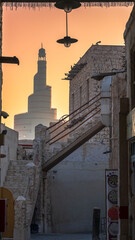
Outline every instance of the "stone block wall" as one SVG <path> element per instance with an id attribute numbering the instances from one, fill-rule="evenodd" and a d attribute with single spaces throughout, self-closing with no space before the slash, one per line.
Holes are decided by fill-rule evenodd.
<path id="1" fill-rule="evenodd" d="M 128 23 L 127 21 L 126 28 L 124 34 L 125 42 L 126 46 L 127 76 L 127 96 L 129 100 L 129 114 L 127 120 L 128 147 L 128 153 L 126 153 L 127 158 L 123 160 L 123 158 L 119 160 L 121 160 L 119 164 L 120 174 L 121 172 L 120 179 L 120 183 L 122 183 L 120 186 L 120 205 L 123 206 L 123 205 L 128 206 L 129 211 L 128 212 L 128 218 L 127 220 L 123 219 L 121 219 L 120 224 L 120 239 L 126 238 L 131 239 L 135 239 L 135 187 L 134 182 L 135 172 L 134 161 L 131 160 L 134 155 L 133 149 L 131 152 L 131 144 L 134 144 L 135 140 L 134 139 L 134 115 L 132 115 L 135 109 L 135 6 L 134 6 L 129 18 Z M 126 178 L 128 185 L 123 183 Z M 131 116 L 131 120 L 129 122 L 129 116 Z M 126 140 L 124 139 L 123 143 Z M 121 156 L 122 158 L 122 154 L 121 152 Z M 121 187 L 124 186 L 123 188 Z"/>
<path id="2" fill-rule="evenodd" d="M 49 171 L 47 175 L 46 182 L 45 207 L 45 227 L 46 233 L 53 232 L 60 233 L 92 232 L 92 220 L 93 208 L 97 207 L 101 208 L 101 217 L 105 217 L 105 168 L 108 168 L 108 155 L 103 154 L 104 151 L 106 151 L 106 146 L 101 143 L 94 144 L 86 143 L 79 148 L 66 158 L 60 163 Z"/>
<path id="3" fill-rule="evenodd" d="M 111 133 L 109 128 L 106 128 L 97 134 L 90 140 L 70 155 L 63 161 L 54 168 L 49 171 L 47 175 L 46 186 L 46 199 L 45 203 L 46 207 L 46 216 L 45 218 L 46 232 L 77 232 L 79 231 L 84 232 L 92 230 L 92 211 L 94 207 L 101 207 L 101 216 L 105 217 L 105 181 L 104 183 L 105 175 L 105 169 L 109 167 L 114 168 L 118 167 L 118 128 L 114 128 Z M 82 104 L 86 103 L 88 100 L 87 92 L 88 93 L 87 85 L 89 80 L 89 99 L 93 97 L 100 92 L 101 82 L 92 79 L 91 76 L 96 73 L 105 72 L 110 72 L 114 69 L 122 69 L 124 52 L 125 48 L 122 46 L 99 46 L 92 46 L 80 60 L 79 63 L 87 63 L 84 67 L 70 82 L 70 114 L 72 111 L 72 94 L 74 94 L 74 110 L 80 106 L 80 87 L 82 87 Z M 112 78 L 112 119 L 113 125 L 118 125 L 119 99 L 126 96 L 126 75 L 123 73 Z M 114 154 L 102 154 L 109 150 L 115 149 Z M 109 162 L 109 157 L 110 159 L 110 165 Z"/>
<path id="4" fill-rule="evenodd" d="M 36 222 L 44 232 L 48 233 L 53 232 L 84 232 L 92 230 L 92 212 L 94 207 L 101 207 L 102 217 L 105 217 L 105 169 L 109 167 L 109 154 L 104 154 L 104 152 L 108 151 L 110 147 L 110 128 L 106 128 L 97 134 L 88 142 L 83 145 L 71 154 L 54 168 L 50 170 L 44 180 L 46 185 L 42 189 L 40 194 L 44 199 L 42 203 L 43 208 L 39 199 L 37 202 L 37 209 Z M 122 69 L 124 51 L 124 47 L 120 46 L 97 46 L 97 45 L 90 48 L 79 62 L 85 63 L 87 60 L 87 63 L 81 71 L 70 81 L 70 112 L 72 112 L 72 93 L 74 93 L 75 99 L 75 109 L 79 107 L 80 102 L 79 97 L 80 91 L 80 87 L 82 87 L 82 105 L 87 101 L 87 85 L 89 79 L 89 99 L 91 98 L 100 92 L 101 82 L 92 79 L 91 76 L 95 73 L 112 71 L 113 68 Z M 125 88 L 126 80 L 125 76 L 118 75 L 114 81 L 113 79 L 112 98 L 116 100 L 112 105 L 113 113 L 118 115 L 118 109 L 116 109 L 116 105 L 118 105 L 119 98 L 125 96 Z M 39 147 L 39 158 L 46 159 L 49 149 L 45 148 L 44 142 L 45 132 L 45 127 L 39 126 L 36 131 L 37 140 L 43 140 Z M 115 155 L 117 164 L 117 156 L 118 152 L 116 150 Z M 113 121 L 118 121 L 118 118 L 113 117 Z M 115 132 L 113 132 L 113 137 L 117 137 Z M 116 141 L 113 146 L 116 147 L 117 143 Z"/>
<path id="5" fill-rule="evenodd" d="M 132 100 L 132 96 L 133 98 L 131 91 L 132 93 L 132 88 L 134 88 L 134 87 L 131 82 L 132 78 L 134 78 L 134 73 L 132 73 L 134 69 L 134 59 L 133 61 L 131 57 L 134 52 L 135 55 L 135 6 L 132 11 L 130 17 L 126 25 L 126 28 L 124 34 L 125 41 L 126 47 L 126 51 L 127 69 L 127 96 L 129 99 L 130 107 L 130 111 L 132 108 L 131 104 Z"/>
<path id="6" fill-rule="evenodd" d="M 92 75 L 95 74 L 99 73 L 110 72 L 117 69 L 117 70 L 121 70 L 123 65 L 123 58 L 125 55 L 125 48 L 124 46 L 102 45 L 92 45 L 78 62 L 77 64 L 86 63 L 87 63 L 70 82 L 70 90 L 69 107 L 69 111 L 70 113 L 74 110 L 80 107 L 80 89 L 81 87 L 82 97 L 81 105 L 85 104 L 88 101 L 99 93 L 100 93 L 102 81 L 99 81 L 92 79 Z M 103 142 L 109 144 L 109 128 L 105 128 L 89 141 L 90 142 L 105 141 Z M 93 121 L 97 121 L 100 116 L 100 114 L 99 114 L 94 117 L 93 116 Z M 74 96 L 74 108 L 73 105 L 73 94 Z M 88 111 L 91 109 L 88 104 Z"/>
<path id="7" fill-rule="evenodd" d="M 93 97 L 100 92 L 100 90 L 101 82 L 99 82 L 91 78 L 93 74 L 97 73 L 110 72 L 114 69 L 120 69 L 122 68 L 123 60 L 123 55 L 125 55 L 125 47 L 123 46 L 103 45 L 92 45 L 83 56 L 76 64 L 87 63 L 82 69 L 70 82 L 70 106 L 69 110 L 71 113 L 73 109 L 72 102 L 72 95 L 74 92 L 74 109 L 76 109 L 81 106 L 80 105 L 80 87 L 82 87 L 82 104 L 86 103 L 88 100 L 88 91 L 89 93 L 89 100 Z M 89 86 L 89 91 L 88 88 L 88 84 Z M 88 83 L 89 80 L 89 85 Z"/>

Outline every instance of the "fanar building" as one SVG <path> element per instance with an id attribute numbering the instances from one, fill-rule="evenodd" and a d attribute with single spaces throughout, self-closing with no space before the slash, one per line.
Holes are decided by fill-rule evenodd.
<path id="1" fill-rule="evenodd" d="M 45 50 L 41 45 L 41 49 L 39 49 L 38 58 L 38 63 L 37 61 L 38 68 L 37 72 L 34 77 L 34 93 L 28 97 L 28 112 L 19 114 L 14 116 L 14 129 L 19 132 L 19 139 L 34 139 L 35 126 L 39 124 L 43 124 L 45 126 L 49 126 L 50 121 L 51 122 L 55 122 L 56 120 L 57 114 L 57 110 L 51 108 L 51 87 L 46 85 L 46 55 Z"/>

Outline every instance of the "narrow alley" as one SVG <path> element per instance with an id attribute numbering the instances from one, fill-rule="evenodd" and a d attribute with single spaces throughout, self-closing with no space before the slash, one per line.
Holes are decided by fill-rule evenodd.
<path id="1" fill-rule="evenodd" d="M 31 236 L 31 240 L 92 240 L 92 235 L 89 233 L 79 233 L 77 234 L 32 234 Z"/>

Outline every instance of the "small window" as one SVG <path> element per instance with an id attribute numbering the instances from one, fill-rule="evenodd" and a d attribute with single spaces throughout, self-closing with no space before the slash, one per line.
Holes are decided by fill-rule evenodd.
<path id="1" fill-rule="evenodd" d="M 131 108 L 132 110 L 135 106 L 135 51 L 132 51 L 131 56 Z"/>
<path id="2" fill-rule="evenodd" d="M 87 103 L 89 100 L 89 79 L 87 79 Z"/>
<path id="3" fill-rule="evenodd" d="M 131 144 L 131 155 L 135 155 L 135 142 Z"/>
<path id="4" fill-rule="evenodd" d="M 82 85 L 80 88 L 80 106 L 82 106 Z"/>
<path id="5" fill-rule="evenodd" d="M 72 113 L 74 110 L 74 92 L 72 95 Z"/>

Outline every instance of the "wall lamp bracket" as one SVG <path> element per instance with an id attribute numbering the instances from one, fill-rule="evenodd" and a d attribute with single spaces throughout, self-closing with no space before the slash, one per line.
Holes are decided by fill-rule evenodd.
<path id="1" fill-rule="evenodd" d="M 19 65 L 19 60 L 16 56 L 12 57 L 8 57 L 2 56 L 0 58 L 0 63 L 4 63 L 15 64 Z"/>

